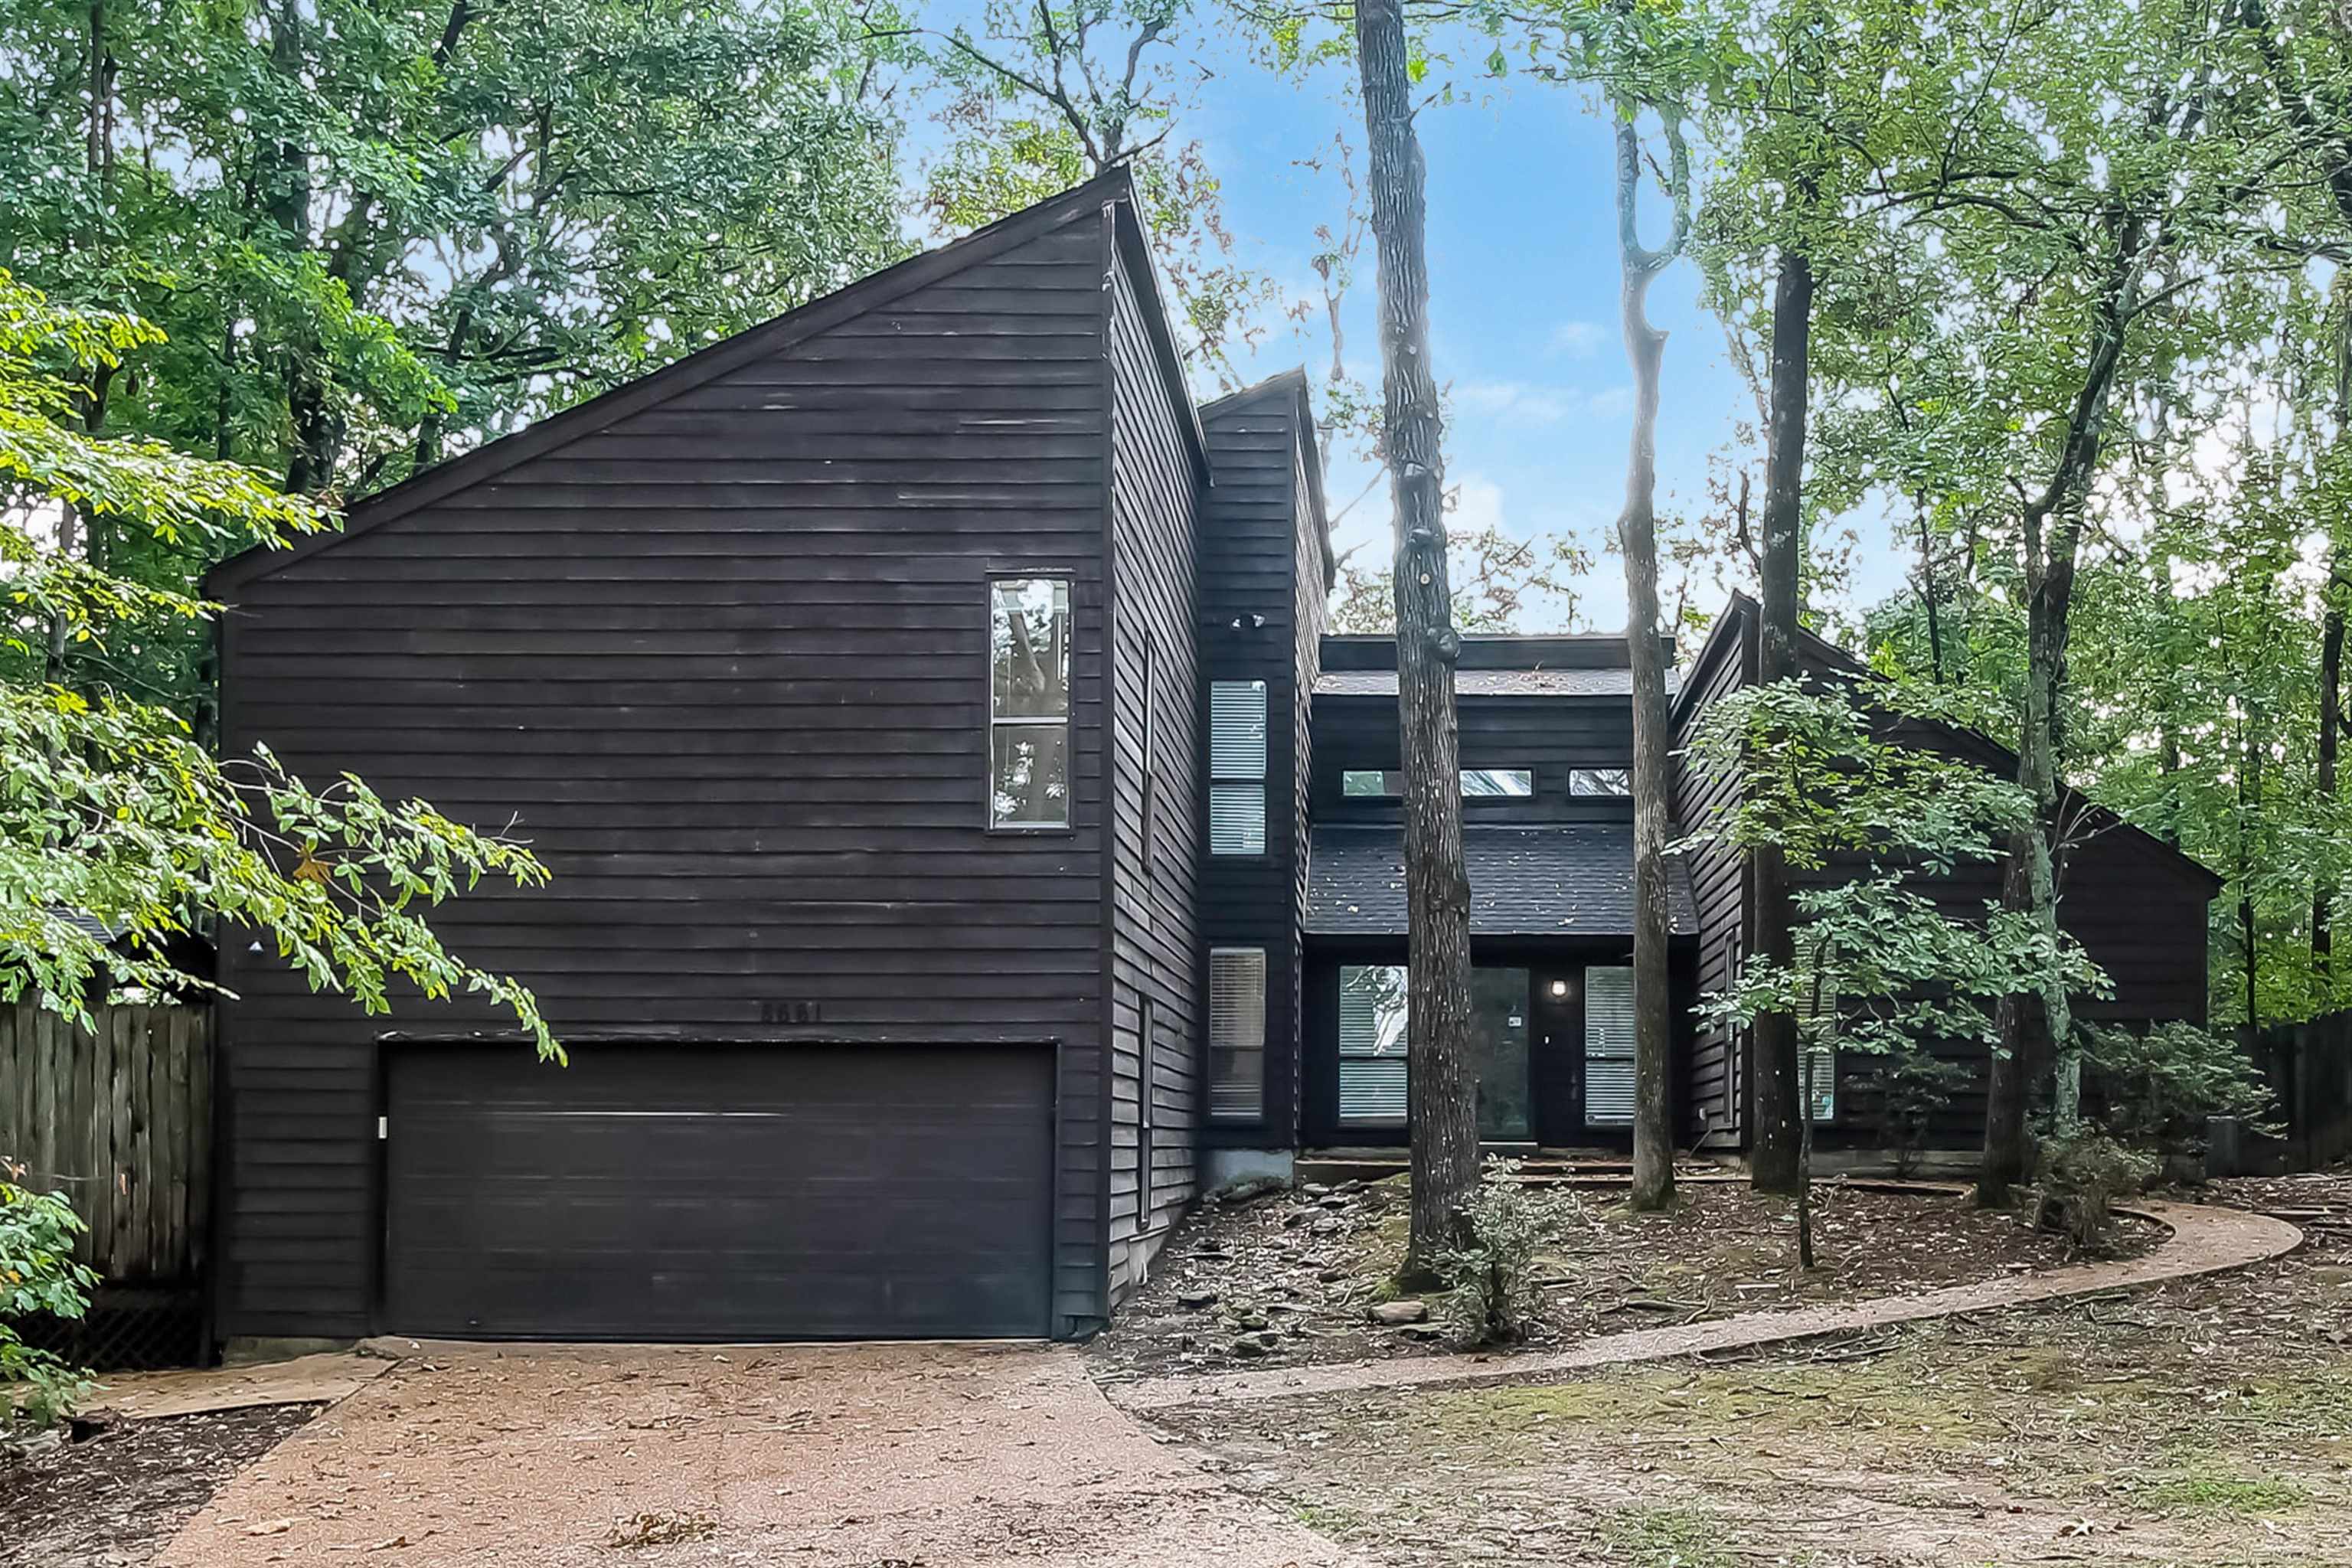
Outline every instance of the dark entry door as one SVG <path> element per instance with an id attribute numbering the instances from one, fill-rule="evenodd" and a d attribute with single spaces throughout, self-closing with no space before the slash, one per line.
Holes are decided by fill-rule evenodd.
<path id="1" fill-rule="evenodd" d="M 1045 1048 L 587 1046 L 560 1068 L 509 1047 L 397 1049 L 388 1061 L 383 1305 L 387 1330 L 420 1335 L 663 1340 L 863 1337 L 1029 1337 L 1048 1331 L 1053 1056 Z"/>

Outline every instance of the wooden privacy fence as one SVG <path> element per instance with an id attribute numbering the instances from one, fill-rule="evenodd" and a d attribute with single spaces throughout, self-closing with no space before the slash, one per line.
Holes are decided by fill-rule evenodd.
<path id="1" fill-rule="evenodd" d="M 125 1005 L 96 1009 L 91 1029 L 28 1005 L 0 1009 L 0 1159 L 20 1185 L 65 1194 L 89 1226 L 82 1256 L 110 1284 L 149 1285 L 192 1283 L 201 1275 L 206 1247 L 211 1171 L 211 1013 L 205 1009 L 163 1005 Z"/>

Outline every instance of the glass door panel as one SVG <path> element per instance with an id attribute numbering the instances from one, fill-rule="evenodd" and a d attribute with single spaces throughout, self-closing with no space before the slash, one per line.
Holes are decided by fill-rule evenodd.
<path id="1" fill-rule="evenodd" d="M 1471 989 L 1473 1062 L 1477 1082 L 1477 1132 L 1481 1142 L 1528 1142 L 1532 1140 L 1532 1100 L 1529 1073 L 1529 976 L 1526 969 L 1478 967 L 1473 970 Z"/>

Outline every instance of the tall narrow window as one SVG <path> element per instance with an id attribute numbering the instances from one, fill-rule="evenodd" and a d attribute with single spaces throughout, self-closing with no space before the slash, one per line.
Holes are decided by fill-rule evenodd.
<path id="1" fill-rule="evenodd" d="M 1345 1124 L 1398 1124 L 1407 1116 L 1407 970 L 1402 965 L 1343 965 L 1339 972 L 1339 1120 Z"/>
<path id="2" fill-rule="evenodd" d="M 1584 1110 L 1587 1126 L 1625 1126 L 1633 1121 L 1635 1060 L 1633 971 L 1630 966 L 1591 966 L 1585 969 Z"/>
<path id="3" fill-rule="evenodd" d="M 1214 1120 L 1258 1120 L 1264 1115 L 1265 1049 L 1266 1017 L 1266 952 L 1259 948 L 1215 948 L 1209 953 L 1209 1112 Z"/>
<path id="4" fill-rule="evenodd" d="M 1817 992 L 1800 1000 L 1796 1022 L 1800 1038 L 1800 1069 L 1811 1120 L 1817 1124 L 1832 1121 L 1836 1114 L 1837 1054 L 1834 1043 L 1839 1004 L 1837 996 Z M 1817 940 L 1801 931 L 1796 937 L 1796 955 L 1801 971 L 1813 967 Z"/>
<path id="5" fill-rule="evenodd" d="M 1017 829 L 1067 827 L 1070 824 L 1070 584 L 1066 578 L 1000 579 L 992 583 L 990 826 Z"/>
<path id="6" fill-rule="evenodd" d="M 1156 874 L 1159 840 L 1160 788 L 1159 767 L 1159 678 L 1156 637 L 1147 629 L 1143 645 L 1142 876 L 1146 889 L 1143 914 L 1147 926 L 1152 914 L 1150 887 Z"/>
<path id="7" fill-rule="evenodd" d="M 1267 686 L 1263 680 L 1211 682 L 1210 694 L 1211 722 L 1210 835 L 1213 855 L 1263 855 L 1265 851 L 1267 746 Z"/>

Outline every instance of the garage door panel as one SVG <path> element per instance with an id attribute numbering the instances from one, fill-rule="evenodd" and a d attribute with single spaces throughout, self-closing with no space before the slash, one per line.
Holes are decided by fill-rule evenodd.
<path id="1" fill-rule="evenodd" d="M 1052 1055 L 1045 1048 L 645 1047 L 578 1048 L 568 1068 L 489 1047 L 404 1049 L 389 1063 L 384 1303 L 387 1327 L 407 1333 L 647 1338 L 760 1338 L 1042 1334 L 1050 1283 Z"/>

